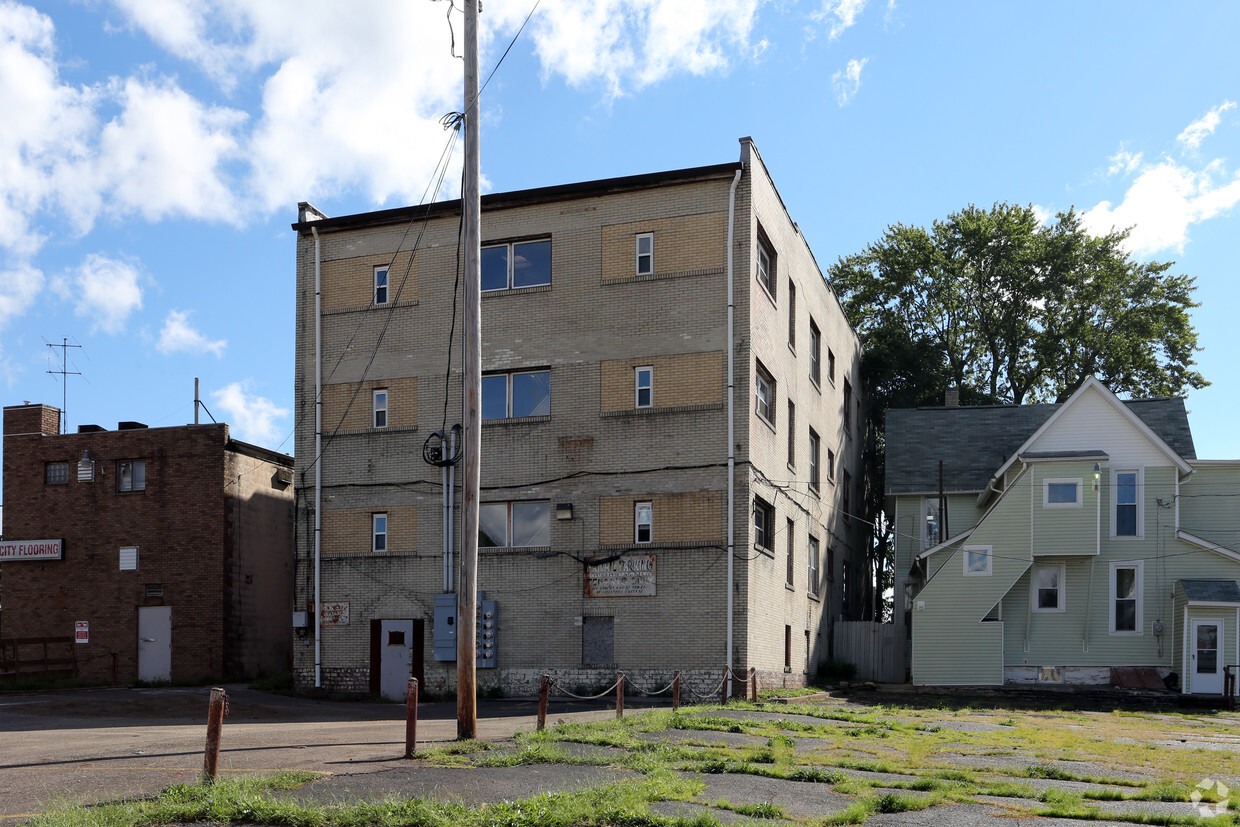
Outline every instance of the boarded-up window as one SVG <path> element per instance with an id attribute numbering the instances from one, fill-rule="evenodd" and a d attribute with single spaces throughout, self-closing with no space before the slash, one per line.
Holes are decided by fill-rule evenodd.
<path id="1" fill-rule="evenodd" d="M 614 617 L 583 617 L 582 630 L 582 663 L 586 666 L 597 666 L 610 665 L 614 663 Z"/>

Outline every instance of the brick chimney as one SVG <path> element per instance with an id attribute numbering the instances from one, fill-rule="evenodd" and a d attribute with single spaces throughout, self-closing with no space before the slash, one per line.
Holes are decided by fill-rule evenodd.
<path id="1" fill-rule="evenodd" d="M 3 431 L 5 436 L 30 434 L 59 435 L 60 431 L 61 411 L 54 406 L 27 403 L 19 406 L 6 406 L 3 411 Z"/>

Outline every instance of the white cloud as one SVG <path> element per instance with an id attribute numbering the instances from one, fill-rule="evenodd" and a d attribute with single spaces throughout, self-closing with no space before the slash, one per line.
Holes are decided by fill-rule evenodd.
<path id="1" fill-rule="evenodd" d="M 1127 151 L 1121 143 L 1120 150 L 1114 155 L 1109 157 L 1108 175 L 1114 175 L 1118 173 L 1129 174 L 1138 168 L 1142 162 L 1143 154 L 1139 152 L 1134 154 Z"/>
<path id="2" fill-rule="evenodd" d="M 820 22 L 827 22 L 829 26 L 828 31 L 828 40 L 834 40 L 841 36 L 846 30 L 855 24 L 857 19 L 865 7 L 867 0 L 824 0 L 819 10 L 811 14 L 811 19 Z M 894 4 L 889 4 L 888 13 L 894 10 Z"/>
<path id="3" fill-rule="evenodd" d="M 1189 124 L 1177 137 L 1177 141 L 1187 149 L 1191 150 L 1199 147 L 1204 139 L 1213 133 L 1218 126 L 1224 113 L 1236 107 L 1236 103 L 1232 101 L 1225 101 L 1197 120 Z"/>
<path id="4" fill-rule="evenodd" d="M 236 436 L 245 441 L 268 445 L 276 443 L 281 435 L 276 423 L 288 416 L 289 411 L 276 405 L 270 400 L 260 396 L 250 394 L 247 389 L 248 382 L 234 382 L 211 394 L 214 405 L 230 423 Z"/>
<path id="5" fill-rule="evenodd" d="M 870 58 L 864 58 L 860 60 L 853 59 L 849 61 L 845 69 L 835 72 L 832 77 L 832 85 L 835 91 L 838 105 L 842 107 L 849 103 L 859 90 L 861 82 L 861 73 Z"/>
<path id="6" fill-rule="evenodd" d="M 189 312 L 172 310 L 166 318 L 156 346 L 161 353 L 168 354 L 180 351 L 195 353 L 209 351 L 214 353 L 217 357 L 221 356 L 228 340 L 210 340 L 188 323 Z"/>
<path id="7" fill-rule="evenodd" d="M 130 314 L 142 307 L 141 274 L 132 264 L 97 254 L 90 254 L 63 285 L 63 289 L 68 289 L 75 304 L 75 314 L 92 320 L 92 330 L 116 333 L 122 331 Z"/>
<path id="8" fill-rule="evenodd" d="M 44 285 L 45 279 L 43 273 L 39 270 L 23 264 L 0 272 L 0 330 L 12 319 L 23 314 L 33 303 Z"/>
<path id="9" fill-rule="evenodd" d="M 1209 219 L 1233 207 L 1240 199 L 1240 176 L 1227 176 L 1217 161 L 1198 171 L 1164 158 L 1160 163 L 1144 166 L 1118 205 L 1105 200 L 1081 215 L 1084 225 L 1091 233 L 1100 234 L 1116 229 L 1133 228 L 1126 244 L 1129 251 L 1139 256 L 1148 256 L 1168 249 L 1182 252 L 1192 225 Z"/>

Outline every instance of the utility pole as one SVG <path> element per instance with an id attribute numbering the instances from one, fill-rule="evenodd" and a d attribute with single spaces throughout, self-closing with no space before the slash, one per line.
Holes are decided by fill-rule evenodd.
<path id="1" fill-rule="evenodd" d="M 61 349 L 62 353 L 60 360 L 60 370 L 47 370 L 48 374 L 61 376 L 62 385 L 61 434 L 67 433 L 67 375 L 82 375 L 80 371 L 68 371 L 67 348 L 84 348 L 79 344 L 67 345 L 67 337 L 62 337 L 62 345 L 57 345 L 45 342 L 47 346 L 53 350 L 57 348 Z"/>
<path id="2" fill-rule="evenodd" d="M 480 244 L 479 129 L 477 25 L 478 0 L 466 0 L 464 34 L 464 115 L 465 137 L 464 181 L 461 201 L 464 227 L 464 259 L 463 290 L 464 319 L 463 456 L 461 555 L 457 605 L 457 677 L 458 739 L 472 739 L 476 732 L 476 618 L 481 426 L 480 400 L 481 392 Z"/>

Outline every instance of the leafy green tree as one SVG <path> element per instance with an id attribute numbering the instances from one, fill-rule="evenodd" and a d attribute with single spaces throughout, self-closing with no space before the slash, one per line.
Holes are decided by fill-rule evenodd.
<path id="1" fill-rule="evenodd" d="M 863 344 L 862 378 L 867 407 L 865 518 L 875 527 L 870 542 L 875 616 L 880 616 L 879 598 L 889 577 L 890 529 L 882 523 L 884 450 L 883 417 L 887 408 L 942 404 L 946 388 L 959 388 L 962 404 L 1020 403 L 1065 400 L 1092 374 L 1120 395 L 1171 396 L 1209 384 L 1193 367 L 1198 340 L 1190 318 L 1195 279 L 1171 273 L 1173 262 L 1138 262 L 1123 250 L 1126 230 L 1092 237 L 1072 209 L 1044 225 L 1031 207 L 1000 203 L 987 210 L 971 206 L 925 228 L 895 224 L 862 252 L 839 259 L 827 274 Z"/>

